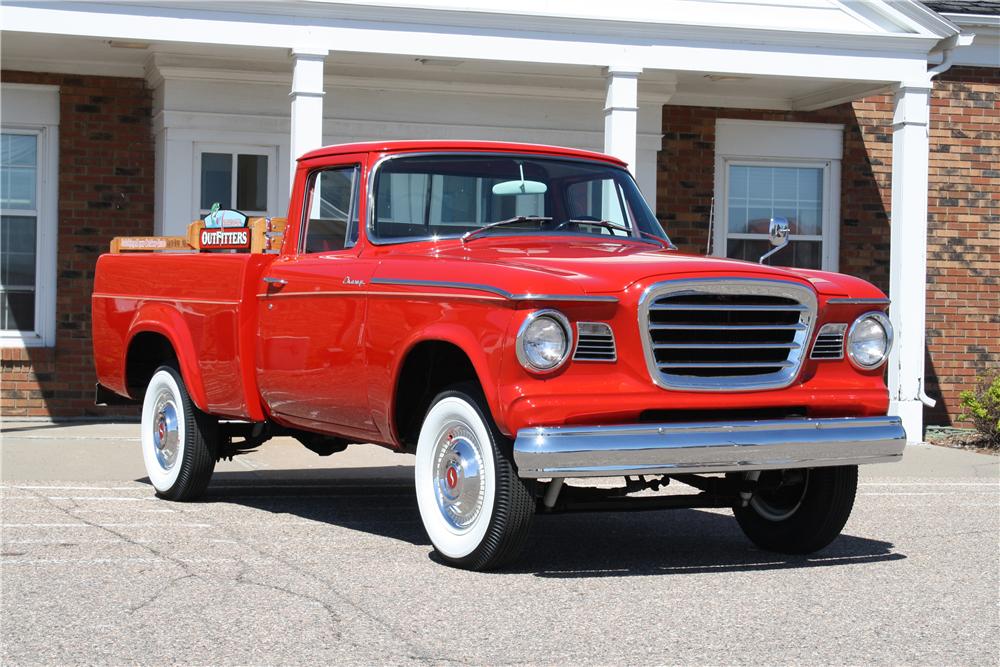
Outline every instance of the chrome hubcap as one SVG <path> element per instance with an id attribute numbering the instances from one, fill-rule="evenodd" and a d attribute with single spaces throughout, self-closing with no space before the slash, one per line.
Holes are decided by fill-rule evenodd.
<path id="1" fill-rule="evenodd" d="M 177 410 L 172 393 L 166 389 L 158 394 L 154 407 L 152 425 L 152 434 L 154 449 L 159 465 L 165 470 L 170 470 L 176 462 L 178 453 L 179 433 Z"/>
<path id="2" fill-rule="evenodd" d="M 485 491 L 483 472 L 483 460 L 478 440 L 472 430 L 462 423 L 454 422 L 446 425 L 436 441 L 433 472 L 435 492 L 439 509 L 442 515 L 451 526 L 460 530 L 469 527 L 481 513 Z"/>

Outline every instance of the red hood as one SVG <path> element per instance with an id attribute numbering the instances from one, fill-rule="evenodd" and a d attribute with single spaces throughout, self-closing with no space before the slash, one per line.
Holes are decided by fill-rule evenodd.
<path id="1" fill-rule="evenodd" d="M 868 283 L 842 274 L 778 267 L 722 258 L 697 256 L 654 247 L 645 243 L 561 236 L 557 237 L 513 237 L 479 238 L 465 244 L 455 241 L 395 245 L 384 248 L 400 259 L 402 255 L 416 260 L 420 257 L 435 260 L 431 265 L 419 261 L 421 273 L 439 274 L 435 269 L 448 273 L 427 278 L 491 284 L 496 280 L 520 283 L 495 285 L 513 291 L 569 291 L 569 285 L 586 294 L 616 293 L 645 278 L 675 278 L 705 275 L 785 279 L 810 283 L 821 295 L 829 296 L 882 297 L 882 293 Z"/>

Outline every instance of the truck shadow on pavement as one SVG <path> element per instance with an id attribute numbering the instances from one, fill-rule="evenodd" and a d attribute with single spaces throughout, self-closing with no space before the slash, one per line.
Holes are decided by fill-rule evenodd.
<path id="1" fill-rule="evenodd" d="M 844 533 L 823 551 L 806 556 L 793 556 L 761 551 L 746 539 L 729 510 L 676 509 L 659 511 L 537 514 L 523 555 L 500 574 L 529 574 L 549 578 L 578 578 L 692 574 L 844 566 L 906 559 L 891 543 Z M 308 471 L 284 471 L 292 474 L 280 478 L 256 479 L 240 473 L 216 473 L 204 498 L 203 503 L 229 503 L 358 531 L 427 548 L 429 559 L 438 560 L 422 528 L 410 480 L 378 478 L 377 470 L 367 468 L 364 478 L 317 479 L 300 476 Z"/>

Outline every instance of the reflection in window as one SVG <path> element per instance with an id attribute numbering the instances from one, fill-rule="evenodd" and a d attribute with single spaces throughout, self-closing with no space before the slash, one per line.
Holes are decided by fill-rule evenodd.
<path id="1" fill-rule="evenodd" d="M 268 208 L 268 155 L 203 152 L 201 156 L 201 191 L 199 205 L 202 212 L 207 213 L 216 202 L 223 209 L 236 209 L 243 212 L 264 213 Z"/>
<path id="2" fill-rule="evenodd" d="M 552 219 L 515 221 L 488 231 L 494 234 L 553 233 L 566 234 L 633 235 L 631 231 L 636 225 L 646 235 L 666 239 L 665 234 L 639 194 L 634 182 L 625 170 L 595 162 L 518 156 L 455 155 L 447 156 L 398 158 L 386 162 L 376 173 L 374 231 L 377 238 L 431 238 L 454 237 L 490 224 L 518 217 Z M 605 225 L 585 223 L 609 221 L 630 230 L 613 232 Z M 516 187 L 521 180 L 535 184 L 532 193 Z M 494 193 L 494 186 L 506 184 Z"/>
<path id="3" fill-rule="evenodd" d="M 267 181 L 268 159 L 267 155 L 247 155 L 239 154 L 237 158 L 237 188 L 236 209 L 243 211 L 263 211 L 267 209 Z"/>
<path id="4" fill-rule="evenodd" d="M 599 221 L 606 220 L 620 225 L 627 226 L 627 216 L 623 206 L 624 199 L 620 189 L 612 179 L 577 181 L 567 187 L 567 204 L 569 216 L 574 219 Z"/>
<path id="5" fill-rule="evenodd" d="M 358 234 L 358 198 L 359 176 L 357 166 L 329 169 L 314 173 L 310 178 L 305 210 L 307 214 L 305 239 L 303 248 L 306 253 L 334 251 L 355 245 Z"/>
<path id="6" fill-rule="evenodd" d="M 1 133 L 0 138 L 0 238 L 0 330 L 15 331 L 35 331 L 36 275 L 37 258 L 38 136 L 34 134 Z"/>

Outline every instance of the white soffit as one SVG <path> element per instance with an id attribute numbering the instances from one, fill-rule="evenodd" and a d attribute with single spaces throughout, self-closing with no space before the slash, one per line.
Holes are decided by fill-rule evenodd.
<path id="1" fill-rule="evenodd" d="M 711 61 L 718 50 L 733 58 L 742 48 L 760 54 L 776 49 L 800 48 L 803 58 L 826 51 L 831 56 L 855 51 L 869 57 L 926 54 L 941 38 L 956 33 L 953 25 L 911 0 L 620 0 L 614 3 L 585 0 L 513 0 L 471 3 L 466 0 L 376 0 L 354 1 L 301 0 L 242 3 L 207 0 L 200 2 L 77 2 L 55 3 L 7 0 L 0 7 L 0 20 L 5 30 L 135 40 L 281 48 L 305 46 L 363 53 L 393 53 L 421 56 L 579 64 L 620 64 L 662 69 L 692 69 L 685 60 Z M 783 63 L 766 62 L 762 66 L 772 68 Z M 678 48 L 693 48 L 683 56 Z"/>
<path id="2" fill-rule="evenodd" d="M 963 33 L 974 34 L 975 38 L 972 45 L 956 49 L 953 54 L 954 64 L 987 67 L 1000 67 L 1000 15 L 950 14 L 944 14 L 944 16 L 962 29 Z"/>
<path id="3" fill-rule="evenodd" d="M 750 29 L 815 31 L 852 33 L 917 32 L 905 21 L 883 20 L 878 26 L 868 17 L 844 7 L 852 0 L 734 0 L 620 0 L 610 3 L 605 0 L 507 0 L 503 2 L 470 2 L 466 0 L 299 0 L 300 5 L 326 7 L 333 5 L 416 11 L 429 11 L 517 17 L 521 19 L 563 19 L 623 23 L 724 27 Z"/>

